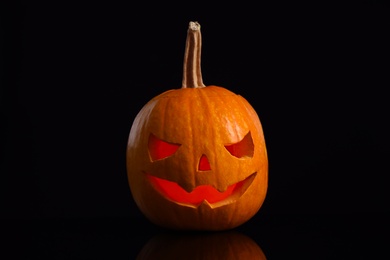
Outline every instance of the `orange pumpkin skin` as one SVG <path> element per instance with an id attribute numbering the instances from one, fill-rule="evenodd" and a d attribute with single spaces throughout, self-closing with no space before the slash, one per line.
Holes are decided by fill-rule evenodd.
<path id="1" fill-rule="evenodd" d="M 265 141 L 261 124 L 258 115 L 250 104 L 241 96 L 221 87 L 215 86 L 209 86 L 201 88 L 184 88 L 167 91 L 150 100 L 141 110 L 136 117 L 130 131 L 127 149 L 127 164 L 128 180 L 134 200 L 144 215 L 154 223 L 164 227 L 176 229 L 205 230 L 224 230 L 233 228 L 244 223 L 257 213 L 265 200 L 268 183 L 268 162 Z M 201 202 L 196 205 L 184 201 L 178 202 L 164 195 L 152 181 L 150 175 L 179 184 L 183 189 L 189 192 L 202 185 L 210 185 L 221 191 L 226 190 L 229 186 L 247 179 L 240 189 L 233 191 L 231 195 L 219 201 L 209 202 L 207 197 Z M 176 152 L 164 159 L 152 160 L 148 143 L 151 134 L 169 143 L 180 145 Z M 240 158 L 233 156 L 226 147 L 230 144 L 238 143 L 249 133 L 253 145 L 247 145 L 248 155 L 244 151 Z M 210 170 L 199 170 L 200 159 L 203 155 L 207 156 Z"/>

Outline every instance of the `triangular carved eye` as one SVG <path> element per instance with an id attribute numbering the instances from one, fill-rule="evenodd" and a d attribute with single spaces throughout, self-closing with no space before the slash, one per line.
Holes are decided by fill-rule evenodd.
<path id="1" fill-rule="evenodd" d="M 158 138 L 154 135 L 150 133 L 148 144 L 149 153 L 152 160 L 153 161 L 163 159 L 168 157 L 174 154 L 180 146 L 180 144 L 169 143 Z"/>
<path id="2" fill-rule="evenodd" d="M 225 145 L 225 147 L 229 152 L 232 155 L 238 158 L 247 157 L 253 157 L 254 151 L 254 145 L 250 131 L 242 140 L 236 143 L 232 144 Z"/>

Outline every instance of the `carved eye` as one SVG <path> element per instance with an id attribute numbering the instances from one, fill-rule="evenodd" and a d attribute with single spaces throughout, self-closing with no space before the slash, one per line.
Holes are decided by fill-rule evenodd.
<path id="1" fill-rule="evenodd" d="M 148 144 L 149 153 L 152 160 L 152 161 L 159 160 L 166 158 L 174 154 L 180 146 L 180 144 L 175 144 L 164 141 L 158 138 L 154 135 L 150 133 Z"/>
<path id="2" fill-rule="evenodd" d="M 254 144 L 251 135 L 250 131 L 242 140 L 236 143 L 232 144 L 225 145 L 225 147 L 229 152 L 232 155 L 238 158 L 247 157 L 253 157 L 254 151 Z"/>

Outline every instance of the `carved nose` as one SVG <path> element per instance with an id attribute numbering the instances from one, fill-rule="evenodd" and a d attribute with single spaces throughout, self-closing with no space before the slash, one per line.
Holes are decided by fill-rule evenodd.
<path id="1" fill-rule="evenodd" d="M 211 169 L 209 161 L 206 155 L 202 155 L 199 162 L 198 169 L 200 171 L 207 171 Z"/>

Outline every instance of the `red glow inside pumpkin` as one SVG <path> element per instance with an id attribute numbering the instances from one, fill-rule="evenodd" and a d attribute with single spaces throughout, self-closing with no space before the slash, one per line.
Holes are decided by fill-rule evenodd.
<path id="1" fill-rule="evenodd" d="M 196 205 L 201 203 L 205 200 L 211 203 L 215 203 L 223 200 L 227 198 L 242 187 L 244 180 L 237 183 L 230 185 L 225 191 L 221 192 L 216 189 L 210 185 L 203 185 L 196 187 L 193 191 L 189 192 L 186 191 L 181 187 L 177 183 L 166 180 L 152 176 L 150 174 L 146 174 L 151 183 L 162 193 L 170 199 L 177 202 L 181 203 L 192 204 Z"/>
<path id="2" fill-rule="evenodd" d="M 254 145 L 250 132 L 242 139 L 242 140 L 236 143 L 228 145 L 225 145 L 225 147 L 229 152 L 229 153 L 238 158 L 241 158 L 246 156 L 249 157 L 253 157 L 254 149 Z"/>
<path id="3" fill-rule="evenodd" d="M 206 171 L 211 170 L 211 168 L 208 160 L 206 156 L 204 155 L 202 155 L 199 162 L 199 167 L 198 167 L 200 171 Z"/>
<path id="4" fill-rule="evenodd" d="M 170 156 L 174 154 L 180 146 L 179 144 L 175 144 L 163 141 L 152 134 L 149 136 L 149 140 L 148 145 L 150 155 L 153 161 L 163 159 Z"/>

